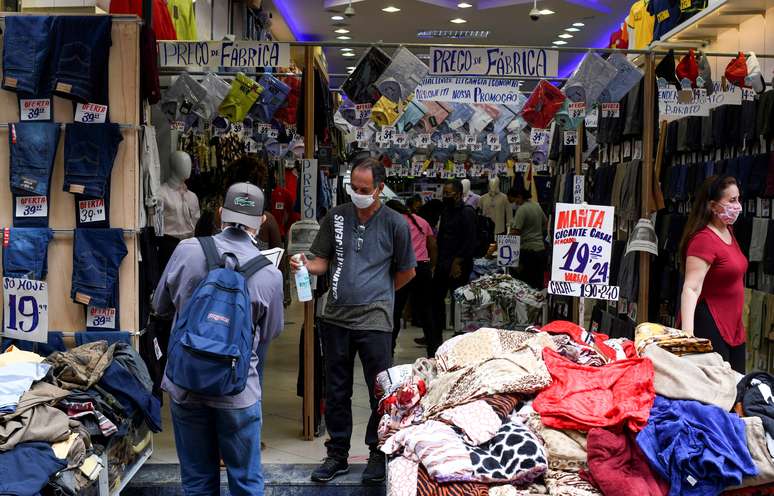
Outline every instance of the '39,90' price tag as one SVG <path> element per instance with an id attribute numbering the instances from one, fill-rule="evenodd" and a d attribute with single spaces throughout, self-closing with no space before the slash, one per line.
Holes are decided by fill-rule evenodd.
<path id="1" fill-rule="evenodd" d="M 20 121 L 47 121 L 51 120 L 51 99 L 20 99 L 19 103 L 20 107 Z"/>
<path id="2" fill-rule="evenodd" d="M 82 123 L 105 123 L 108 109 L 109 106 L 89 103 L 78 103 L 76 106 L 74 121 Z"/>
<path id="3" fill-rule="evenodd" d="M 86 327 L 89 328 L 112 329 L 116 329 L 116 308 L 99 308 L 91 306 L 87 306 L 87 314 Z"/>
<path id="4" fill-rule="evenodd" d="M 92 222 L 105 221 L 106 217 L 104 199 L 96 199 L 92 200 L 85 200 L 79 201 L 78 209 L 79 213 L 79 218 L 81 223 L 88 223 Z"/>
<path id="5" fill-rule="evenodd" d="M 46 217 L 48 214 L 47 196 L 21 196 L 16 198 L 15 211 L 15 216 L 20 218 L 39 217 Z"/>
<path id="6" fill-rule="evenodd" d="M 4 315 L 2 335 L 9 338 L 46 343 L 48 339 L 48 294 L 46 282 L 35 280 L 3 277 L 3 311 Z"/>

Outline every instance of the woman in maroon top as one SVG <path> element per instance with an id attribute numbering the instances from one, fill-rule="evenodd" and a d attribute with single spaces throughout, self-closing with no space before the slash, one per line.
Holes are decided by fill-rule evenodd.
<path id="1" fill-rule="evenodd" d="M 731 226 L 742 212 L 736 180 L 731 175 L 709 177 L 698 192 L 681 240 L 681 253 L 684 259 L 685 277 L 681 300 L 681 317 L 683 330 L 690 334 L 711 340 L 714 351 L 718 353 L 738 372 L 745 374 L 745 347 L 746 333 L 742 321 L 742 313 L 744 301 L 744 276 L 747 270 L 748 263 L 735 238 Z"/>

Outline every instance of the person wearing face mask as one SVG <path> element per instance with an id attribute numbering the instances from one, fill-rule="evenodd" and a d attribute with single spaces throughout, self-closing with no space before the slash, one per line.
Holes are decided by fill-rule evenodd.
<path id="1" fill-rule="evenodd" d="M 371 414 L 366 430 L 365 441 L 371 452 L 361 479 L 367 484 L 382 482 L 385 477 L 385 455 L 379 450 L 377 430 L 380 418 L 377 412 L 378 401 L 374 388 L 377 374 L 391 367 L 391 357 L 395 292 L 406 285 L 415 275 L 416 262 L 409 227 L 401 214 L 382 205 L 380 198 L 386 175 L 383 163 L 367 157 L 354 165 L 348 190 L 351 202 L 332 208 L 324 218 L 310 250 L 314 258 L 291 259 L 291 269 L 295 272 L 304 264 L 310 274 L 319 275 L 330 272 L 331 284 L 320 327 L 325 369 L 325 422 L 330 438 L 326 443 L 327 458 L 310 476 L 313 481 L 326 482 L 349 471 L 348 457 L 353 426 L 351 405 L 355 354 L 359 355 L 369 393 Z"/>
<path id="2" fill-rule="evenodd" d="M 246 280 L 254 327 L 249 366 L 244 390 L 235 395 L 215 396 L 204 395 L 178 386 L 170 377 L 168 367 L 161 386 L 172 399 L 171 411 L 177 452 L 179 458 L 183 490 L 187 494 L 218 494 L 220 489 L 220 459 L 227 467 L 230 493 L 237 495 L 255 495 L 264 493 L 260 443 L 262 422 L 261 398 L 262 392 L 259 376 L 259 364 L 263 349 L 283 330 L 284 322 L 282 273 L 270 263 L 248 276 Z M 228 188 L 220 213 L 222 232 L 211 237 L 219 255 L 232 254 L 242 268 L 261 255 L 255 245 L 255 237 L 260 228 L 264 209 L 264 196 L 259 187 L 249 183 L 235 183 Z M 174 251 L 155 290 L 152 304 L 156 315 L 177 319 L 185 309 L 201 282 L 207 278 L 209 270 L 203 246 L 197 238 L 181 240 Z M 228 264 L 234 263 L 231 257 L 224 257 Z M 214 322 L 223 322 L 224 316 Z"/>
<path id="3" fill-rule="evenodd" d="M 685 278 L 681 297 L 681 327 L 686 333 L 711 340 L 714 351 L 718 353 L 739 373 L 745 374 L 745 347 L 746 333 L 742 320 L 744 297 L 744 277 L 749 265 L 735 238 L 732 227 L 742 210 L 737 183 L 733 177 L 726 175 L 708 177 L 697 194 L 683 234 L 680 247 L 682 257 L 684 261 Z"/>
<path id="4" fill-rule="evenodd" d="M 432 357 L 442 342 L 446 321 L 445 300 L 448 293 L 468 283 L 473 264 L 473 260 L 478 242 L 478 235 L 476 227 L 476 213 L 473 208 L 463 202 L 463 188 L 460 181 L 456 180 L 445 184 L 443 188 L 443 202 L 444 208 L 441 216 L 438 237 L 438 257 L 433 279 L 433 323 L 427 343 L 428 356 Z"/>

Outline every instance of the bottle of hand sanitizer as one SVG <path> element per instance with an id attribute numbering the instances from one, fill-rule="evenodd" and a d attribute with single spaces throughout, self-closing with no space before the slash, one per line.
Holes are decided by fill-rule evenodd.
<path id="1" fill-rule="evenodd" d="M 301 265 L 295 274 L 295 280 L 297 291 L 298 300 L 302 302 L 312 301 L 312 293 L 310 279 L 308 271 L 305 265 Z M 302 254 L 296 254 L 294 258 L 297 263 L 302 263 Z"/>

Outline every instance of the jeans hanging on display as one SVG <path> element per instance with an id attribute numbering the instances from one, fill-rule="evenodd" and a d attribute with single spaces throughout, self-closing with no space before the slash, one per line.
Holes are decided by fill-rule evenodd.
<path id="1" fill-rule="evenodd" d="M 7 240 L 4 244 L 3 253 L 3 275 L 7 277 L 24 278 L 28 279 L 45 280 L 47 273 L 48 244 L 54 235 L 50 228 L 6 228 Z"/>
<path id="2" fill-rule="evenodd" d="M 101 308 L 115 308 L 119 305 L 116 296 L 118 283 L 119 267 L 123 259 L 128 253 L 124 242 L 122 229 L 75 229 L 73 256 L 73 266 L 71 298 L 76 302 Z"/>

